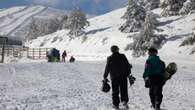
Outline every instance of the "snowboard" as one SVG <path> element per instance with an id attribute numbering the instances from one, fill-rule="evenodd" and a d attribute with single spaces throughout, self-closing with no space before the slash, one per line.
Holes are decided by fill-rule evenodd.
<path id="1" fill-rule="evenodd" d="M 165 69 L 165 79 L 167 80 L 171 79 L 172 76 L 176 73 L 178 68 L 177 69 L 177 64 L 174 62 L 170 62 L 172 63 L 169 63 Z"/>

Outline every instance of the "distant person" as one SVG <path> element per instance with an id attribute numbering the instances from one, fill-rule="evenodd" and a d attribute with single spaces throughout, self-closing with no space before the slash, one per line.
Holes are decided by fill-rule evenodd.
<path id="1" fill-rule="evenodd" d="M 55 48 L 53 50 L 53 55 L 55 59 L 54 58 L 55 61 L 53 62 L 59 62 L 60 60 L 60 51 Z"/>
<path id="2" fill-rule="evenodd" d="M 64 63 L 67 56 L 67 53 L 65 49 L 64 52 L 62 54 L 62 60 Z"/>
<path id="3" fill-rule="evenodd" d="M 147 60 L 146 60 L 144 73 L 143 76 L 145 83 L 145 87 L 148 88 L 149 88 L 149 92 L 150 100 L 152 105 L 151 106 L 156 110 L 160 110 L 160 106 L 163 98 L 162 90 L 163 92 L 163 86 L 165 83 L 164 77 L 165 73 L 165 64 L 164 62 L 160 60 L 159 56 L 157 56 L 158 52 L 157 49 L 153 48 L 151 48 L 148 50 L 148 54 L 149 56 Z"/>
<path id="4" fill-rule="evenodd" d="M 119 109 L 119 103 L 122 102 L 123 106 L 128 109 L 129 108 L 127 103 L 128 103 L 129 100 L 128 95 L 128 76 L 130 75 L 132 66 L 128 61 L 125 55 L 120 53 L 119 54 L 119 50 L 118 46 L 114 45 L 111 48 L 112 55 L 107 58 L 107 63 L 105 69 L 104 75 L 103 76 L 104 80 L 102 81 L 107 81 L 108 74 L 110 73 L 111 82 L 112 92 L 112 98 L 113 108 L 115 109 Z M 119 95 L 120 93 L 120 97 L 119 99 Z"/>
<path id="5" fill-rule="evenodd" d="M 60 60 L 60 54 L 59 50 L 55 49 L 57 48 L 53 48 L 47 52 L 48 63 L 49 62 L 59 62 Z"/>
<path id="6" fill-rule="evenodd" d="M 75 62 L 75 59 L 72 55 L 69 60 L 70 64 L 71 63 Z"/>

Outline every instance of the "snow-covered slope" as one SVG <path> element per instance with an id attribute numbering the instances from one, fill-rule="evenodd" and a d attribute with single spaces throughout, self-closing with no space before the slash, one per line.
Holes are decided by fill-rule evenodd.
<path id="1" fill-rule="evenodd" d="M 27 43 L 26 45 L 32 47 L 56 47 L 61 50 L 65 49 L 71 54 L 79 54 L 81 55 L 90 54 L 92 55 L 109 53 L 109 47 L 113 44 L 120 45 L 120 48 L 124 49 L 129 42 L 131 42 L 131 39 L 128 39 L 127 36 L 128 34 L 121 33 L 118 29 L 118 27 L 124 22 L 120 18 L 125 10 L 126 9 L 120 9 L 110 13 L 90 19 L 89 18 L 90 24 L 90 25 L 86 30 L 86 36 L 84 36 L 77 38 L 72 39 L 67 36 L 68 30 L 62 30 L 44 37 L 39 37 L 39 38 Z"/>
<path id="2" fill-rule="evenodd" d="M 118 29 L 124 21 L 121 17 L 124 13 L 126 9 L 127 8 L 121 8 L 123 9 L 119 9 L 107 14 L 89 19 L 90 23 L 90 25 L 86 30 L 86 36 L 82 36 L 78 38 L 71 39 L 67 36 L 68 30 L 62 30 L 52 34 L 46 36 L 40 37 L 39 38 L 27 43 L 26 45 L 30 47 L 55 47 L 61 50 L 66 49 L 70 54 L 81 55 L 87 55 L 108 54 L 110 46 L 114 44 L 119 45 L 120 48 L 123 53 L 128 44 L 132 42 L 132 38 L 126 37 L 132 34 L 127 34 L 121 33 Z M 192 33 L 193 28 L 195 28 L 195 14 L 189 14 L 191 15 L 181 16 L 176 16 L 164 18 L 159 18 L 161 25 L 158 27 L 164 31 L 160 32 L 167 35 L 168 42 L 167 40 L 167 42 L 160 51 L 160 54 L 166 56 L 164 57 L 171 56 L 176 56 L 184 58 L 186 58 L 186 56 L 190 56 L 187 58 L 192 58 L 195 56 L 193 55 L 189 55 L 191 50 L 194 47 L 192 46 L 179 47 L 179 46 L 184 39 L 184 38 L 189 37 L 190 33 Z M 157 9 L 158 10 L 154 10 L 155 13 L 160 14 L 161 10 Z M 130 54 L 132 52 L 126 51 Z"/>
<path id="3" fill-rule="evenodd" d="M 64 16 L 65 12 L 58 10 L 46 7 L 35 5 L 33 6 L 27 6 L 15 7 L 1 10 L 0 13 L 0 35 L 6 35 L 11 36 L 24 37 L 22 38 L 26 37 L 27 30 L 29 27 L 30 22 L 31 24 L 32 18 L 38 17 L 47 18 L 57 17 L 56 18 L 60 16 Z"/>

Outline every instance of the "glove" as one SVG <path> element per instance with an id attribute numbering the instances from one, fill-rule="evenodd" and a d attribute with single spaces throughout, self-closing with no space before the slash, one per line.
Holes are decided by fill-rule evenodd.
<path id="1" fill-rule="evenodd" d="M 132 86 L 133 85 L 136 79 L 136 78 L 131 75 L 129 77 L 128 75 L 130 86 Z"/>
<path id="2" fill-rule="evenodd" d="M 144 77 L 145 87 L 148 88 L 149 88 L 151 84 L 151 82 L 149 78 L 150 77 L 146 77 L 145 79 Z"/>
<path id="3" fill-rule="evenodd" d="M 101 81 L 104 83 L 106 83 L 110 81 L 106 78 L 105 78 Z"/>

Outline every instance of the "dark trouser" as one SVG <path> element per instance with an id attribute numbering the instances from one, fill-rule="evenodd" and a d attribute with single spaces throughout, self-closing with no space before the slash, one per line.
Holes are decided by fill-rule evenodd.
<path id="1" fill-rule="evenodd" d="M 128 86 L 127 77 L 124 78 L 117 78 L 112 80 L 112 95 L 113 105 L 114 105 L 118 106 L 120 102 L 120 101 L 121 98 L 121 102 L 124 102 L 122 101 L 127 102 L 129 101 L 128 96 Z M 120 99 L 119 98 L 119 92 L 120 94 Z"/>
<path id="2" fill-rule="evenodd" d="M 162 101 L 163 96 L 162 92 L 163 88 L 163 86 L 155 85 L 151 85 L 150 89 L 149 90 L 150 99 L 153 107 L 154 107 L 160 108 L 160 105 Z"/>
<path id="3" fill-rule="evenodd" d="M 65 62 L 65 57 L 62 57 L 62 61 Z"/>
<path id="4" fill-rule="evenodd" d="M 163 88 L 164 82 L 163 84 L 163 79 L 160 77 L 152 77 L 151 80 L 151 84 L 149 90 L 149 94 L 152 105 L 154 107 L 159 109 L 163 98 L 163 93 L 162 95 Z"/>

